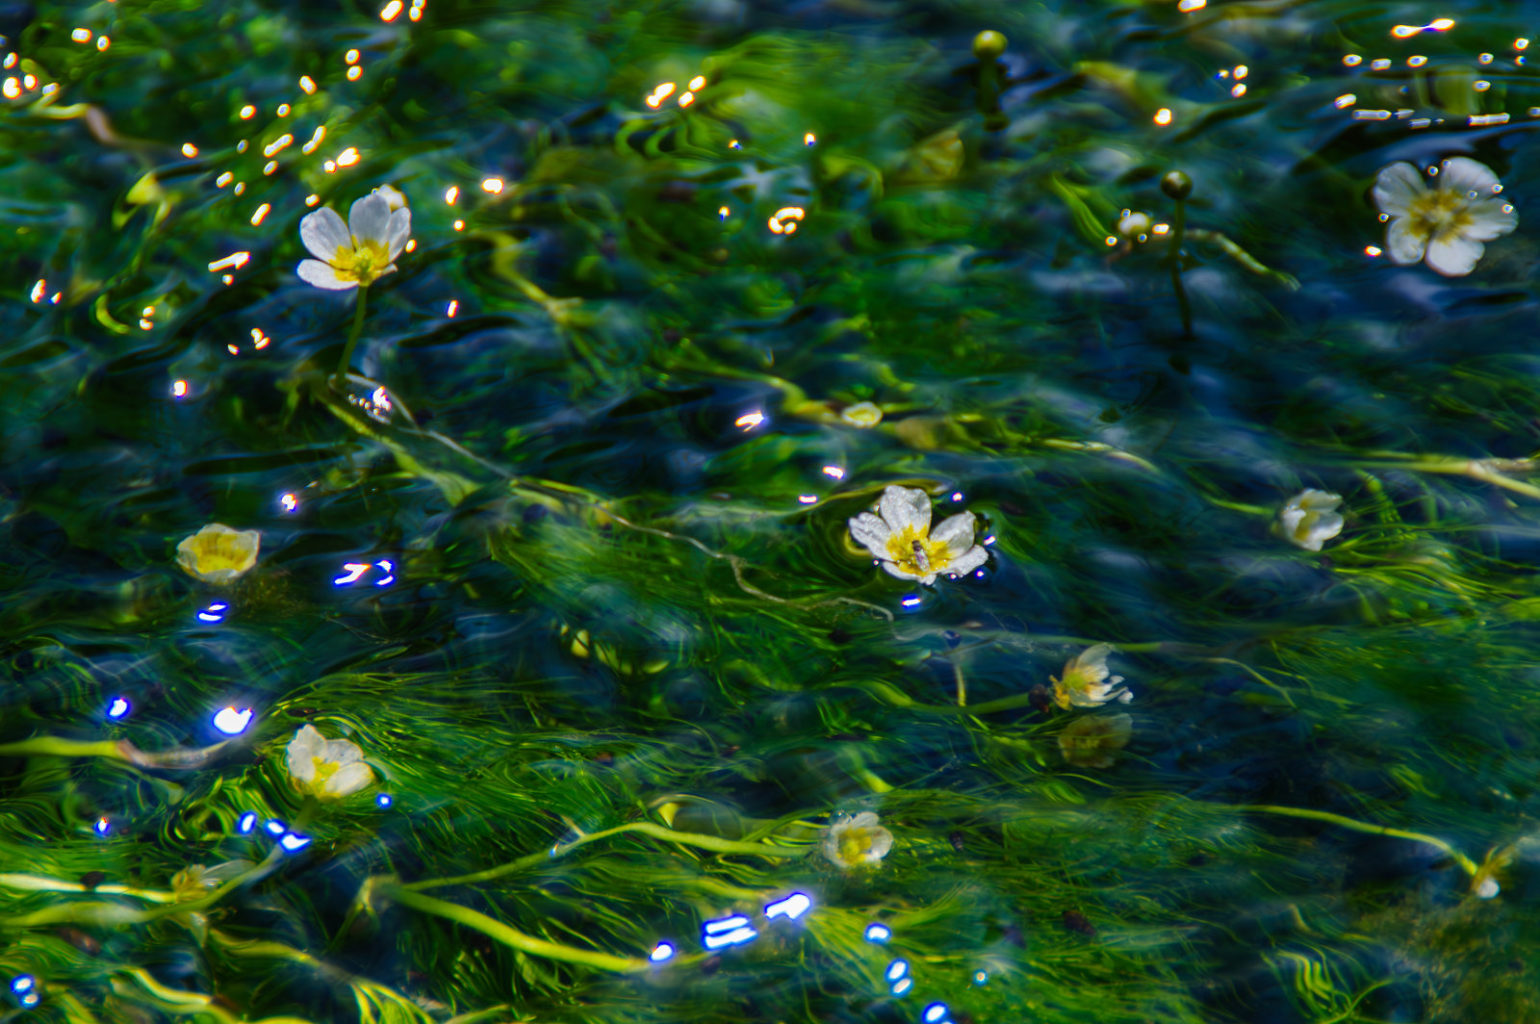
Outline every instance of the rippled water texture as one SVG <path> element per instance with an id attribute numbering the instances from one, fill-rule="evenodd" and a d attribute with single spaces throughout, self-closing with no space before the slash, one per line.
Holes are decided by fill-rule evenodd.
<path id="1" fill-rule="evenodd" d="M 1526 4 L 890 0 L 324 4 L 0 3 L 0 978 L 6 1007 L 40 1021 L 353 1022 L 1519 1022 L 1540 1019 L 1540 755 L 1536 298 L 1540 84 L 1524 61 L 1540 8 Z M 389 185 L 408 203 L 412 241 L 366 291 L 320 289 L 296 276 L 307 256 L 366 280 L 396 252 L 382 220 L 307 253 L 299 222 Z M 1471 273 L 1454 277 L 1433 230 L 1484 248 Z M 1459 179 L 1464 156 L 1502 183 L 1416 199 Z M 976 542 L 989 558 L 960 580 L 945 573 Z M 1370 194 L 1399 161 L 1399 200 Z"/>

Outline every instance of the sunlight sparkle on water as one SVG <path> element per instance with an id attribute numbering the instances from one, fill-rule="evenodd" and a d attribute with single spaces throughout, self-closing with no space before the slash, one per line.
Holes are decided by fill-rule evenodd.
<path id="1" fill-rule="evenodd" d="M 355 65 L 347 69 L 346 76 L 347 80 L 352 81 L 356 81 L 361 77 L 363 70 L 361 66 Z"/>
<path id="2" fill-rule="evenodd" d="M 889 965 L 885 972 L 885 978 L 890 982 L 894 982 L 908 974 L 909 970 L 909 966 L 908 961 L 900 958 L 892 961 Z"/>
<path id="3" fill-rule="evenodd" d="M 0 86 L 0 93 L 7 99 L 17 99 L 22 95 L 22 91 L 20 83 L 15 77 L 9 77 L 4 80 L 3 86 Z"/>
<path id="4" fill-rule="evenodd" d="M 926 1006 L 922 1014 L 922 1021 L 926 1024 L 940 1024 L 948 1015 L 949 1009 L 945 1003 L 935 1002 Z"/>
<path id="5" fill-rule="evenodd" d="M 305 848 L 312 842 L 312 838 L 296 833 L 290 832 L 283 835 L 279 840 L 279 845 L 287 852 L 296 852 Z"/>
<path id="6" fill-rule="evenodd" d="M 764 916 L 769 919 L 783 916 L 790 920 L 797 920 L 812 907 L 812 899 L 804 893 L 795 892 L 780 900 L 772 902 L 763 908 Z"/>
<path id="7" fill-rule="evenodd" d="M 298 83 L 302 91 L 309 95 L 313 95 L 317 90 L 316 84 L 310 76 L 306 75 L 299 78 Z"/>
<path id="8" fill-rule="evenodd" d="M 31 301 L 34 303 L 40 303 L 46 294 L 46 279 L 39 279 L 33 286 L 29 293 Z"/>
<path id="9" fill-rule="evenodd" d="M 171 388 L 171 393 L 174 398 L 183 398 L 187 396 L 189 387 L 187 380 L 179 379 L 172 383 Z"/>
<path id="10" fill-rule="evenodd" d="M 482 180 L 481 184 L 481 188 L 486 192 L 494 195 L 501 194 L 504 188 L 504 180 L 499 177 L 487 177 Z"/>
<path id="11" fill-rule="evenodd" d="M 72 30 L 70 38 L 75 42 L 83 44 L 87 43 L 91 40 L 93 33 L 88 29 L 82 27 L 78 27 Z"/>
<path id="12" fill-rule="evenodd" d="M 746 925 L 727 932 L 705 936 L 702 941 L 702 945 L 708 950 L 715 950 L 731 946 L 743 945 L 757 937 L 758 933 L 752 928 Z"/>
<path id="13" fill-rule="evenodd" d="M 280 506 L 285 513 L 294 513 L 298 508 L 299 504 L 297 496 L 291 492 L 281 495 L 279 502 Z"/>
<path id="14" fill-rule="evenodd" d="M 310 140 L 301 146 L 301 152 L 306 155 L 312 154 L 324 139 L 326 135 L 326 127 L 323 125 L 317 127 Z"/>
<path id="15" fill-rule="evenodd" d="M 840 480 L 845 477 L 846 471 L 841 467 L 833 465 L 827 465 L 822 467 L 822 472 L 833 479 Z"/>
<path id="16" fill-rule="evenodd" d="M 445 315 L 449 318 L 454 318 L 457 313 L 459 305 L 458 300 L 450 300 L 447 305 Z"/>
<path id="17" fill-rule="evenodd" d="M 881 923 L 873 922 L 867 926 L 864 932 L 864 937 L 867 941 L 878 944 L 884 944 L 890 940 L 892 933 L 889 927 Z"/>
<path id="18" fill-rule="evenodd" d="M 249 708 L 238 709 L 233 706 L 227 706 L 216 713 L 213 718 L 213 725 L 218 731 L 231 736 L 239 735 L 246 730 L 254 714 L 253 710 Z"/>
<path id="19" fill-rule="evenodd" d="M 217 272 L 229 269 L 242 269 L 250 260 L 251 252 L 241 251 L 229 255 L 208 263 L 208 269 L 212 272 Z"/>
<path id="20" fill-rule="evenodd" d="M 1169 126 L 1172 122 L 1173 116 L 1172 111 L 1168 108 L 1161 108 L 1153 115 L 1153 120 L 1156 125 L 1163 126 Z"/>
<path id="21" fill-rule="evenodd" d="M 650 952 L 648 957 L 651 962 L 658 963 L 664 962 L 672 958 L 676 954 L 676 949 L 674 945 L 666 941 L 659 941 Z"/>
<path id="22" fill-rule="evenodd" d="M 258 817 L 255 811 L 249 811 L 242 814 L 237 822 L 236 831 L 241 834 L 249 834 L 254 828 Z"/>
<path id="23" fill-rule="evenodd" d="M 271 210 L 271 204 L 264 202 L 255 210 L 250 219 L 252 226 L 260 226 L 265 218 Z"/>
<path id="24" fill-rule="evenodd" d="M 805 217 L 805 210 L 800 207 L 783 207 L 775 212 L 768 220 L 768 227 L 772 233 L 790 235 L 798 229 L 798 223 Z"/>
<path id="25" fill-rule="evenodd" d="M 739 416 L 734 422 L 734 426 L 745 431 L 751 430 L 765 422 L 766 418 L 762 411 L 756 410 Z"/>
<path id="26" fill-rule="evenodd" d="M 1390 31 L 1391 36 L 1398 39 L 1405 39 L 1426 31 L 1439 32 L 1446 31 L 1454 27 L 1456 23 L 1452 18 L 1440 18 L 1422 26 L 1402 25 L 1396 25 Z"/>
<path id="27" fill-rule="evenodd" d="M 381 793 L 376 796 L 375 802 L 377 806 L 382 809 L 387 809 L 391 807 L 393 803 L 393 797 L 387 793 Z"/>
<path id="28" fill-rule="evenodd" d="M 111 826 L 108 818 L 104 816 L 98 819 L 93 827 L 95 832 L 99 835 L 105 836 L 109 833 Z"/>
<path id="29" fill-rule="evenodd" d="M 404 5 L 401 0 L 392 0 L 378 13 L 381 20 L 387 22 L 392 22 L 402 12 Z"/>
<path id="30" fill-rule="evenodd" d="M 909 977 L 904 977 L 893 983 L 890 990 L 893 995 L 902 997 L 913 987 L 913 979 Z"/>
<path id="31" fill-rule="evenodd" d="M 455 205 L 459 195 L 459 190 L 457 186 L 451 186 L 444 192 L 444 200 L 447 205 Z"/>
<path id="32" fill-rule="evenodd" d="M 337 587 L 349 586 L 361 579 L 372 567 L 370 563 L 344 563 L 343 568 L 343 574 L 333 579 L 332 584 Z"/>
<path id="33" fill-rule="evenodd" d="M 110 702 L 105 715 L 110 719 L 117 720 L 121 719 L 127 715 L 131 709 L 131 703 L 125 698 L 120 696 L 115 698 Z"/>
<path id="34" fill-rule="evenodd" d="M 336 159 L 337 166 L 342 167 L 349 167 L 358 164 L 360 157 L 359 151 L 354 147 L 350 147 L 341 152 Z"/>
<path id="35" fill-rule="evenodd" d="M 188 158 L 193 158 L 197 156 L 199 151 L 197 146 L 190 142 L 187 142 L 181 145 L 181 151 L 184 156 Z"/>
<path id="36" fill-rule="evenodd" d="M 271 835 L 275 837 L 283 835 L 287 832 L 287 825 L 280 820 L 276 819 L 271 819 L 264 824 L 264 829 Z"/>
<path id="37" fill-rule="evenodd" d="M 1207 4 L 1207 0 L 1179 0 L 1178 7 L 1178 11 L 1182 13 L 1191 13 L 1205 8 Z"/>
<path id="38" fill-rule="evenodd" d="M 818 500 L 817 495 L 803 494 L 798 496 L 798 502 L 807 505 L 815 504 Z"/>

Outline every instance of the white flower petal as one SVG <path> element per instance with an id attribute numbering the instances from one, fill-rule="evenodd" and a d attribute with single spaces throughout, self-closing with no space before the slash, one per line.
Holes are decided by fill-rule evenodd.
<path id="1" fill-rule="evenodd" d="M 864 811 L 853 816 L 849 816 L 836 823 L 849 828 L 871 828 L 877 826 L 880 820 L 875 812 Z"/>
<path id="2" fill-rule="evenodd" d="M 927 536 L 931 517 L 931 503 L 929 495 L 921 489 L 889 485 L 879 500 L 879 513 L 895 533 L 901 533 L 907 528 L 913 529 L 916 534 L 922 537 Z"/>
<path id="3" fill-rule="evenodd" d="M 976 545 L 953 560 L 946 568 L 947 572 L 960 576 L 967 575 L 982 566 L 988 560 L 988 552 L 984 547 Z"/>
<path id="4" fill-rule="evenodd" d="M 301 219 L 300 230 L 302 241 L 309 252 L 320 260 L 328 262 L 334 259 L 339 248 L 352 248 L 352 242 L 347 226 L 336 212 L 329 208 L 320 208 Z"/>
<path id="5" fill-rule="evenodd" d="M 367 787 L 373 782 L 373 772 L 367 764 L 355 761 L 342 767 L 329 778 L 324 787 L 324 791 L 328 796 L 344 797 Z"/>
<path id="6" fill-rule="evenodd" d="M 298 730 L 286 749 L 286 764 L 289 775 L 302 782 L 311 782 L 315 775 L 314 758 L 318 755 L 325 745 L 324 737 L 312 726 L 307 724 Z"/>
<path id="7" fill-rule="evenodd" d="M 390 184 L 384 184 L 372 190 L 385 198 L 390 209 L 394 211 L 404 208 L 407 204 L 406 195 Z"/>
<path id="8" fill-rule="evenodd" d="M 1446 235 L 1433 240 L 1427 247 L 1426 262 L 1430 268 L 1445 276 L 1464 276 L 1473 270 L 1484 251 L 1484 246 L 1480 241 L 1456 235 Z"/>
<path id="9" fill-rule="evenodd" d="M 1294 497 L 1289 503 L 1291 507 L 1297 506 L 1301 508 L 1328 511 L 1337 508 L 1343 500 L 1341 496 L 1332 492 L 1327 492 L 1317 489 L 1307 489 Z"/>
<path id="10" fill-rule="evenodd" d="M 377 193 L 371 193 L 354 202 L 350 209 L 348 225 L 354 240 L 359 243 L 373 241 L 383 245 L 388 243 L 390 223 L 392 215 L 389 203 L 385 197 Z"/>
<path id="11" fill-rule="evenodd" d="M 893 836 L 888 830 L 876 825 L 876 816 L 872 815 L 873 821 L 869 827 L 875 829 L 870 837 L 870 842 L 868 848 L 863 854 L 863 860 L 869 863 L 874 863 L 883 859 L 893 847 Z"/>
<path id="12" fill-rule="evenodd" d="M 1474 191 L 1484 196 L 1492 194 L 1492 189 L 1499 184 L 1499 179 L 1491 169 L 1475 160 L 1465 157 L 1453 157 L 1442 161 L 1438 178 L 1438 187 L 1463 194 Z"/>
<path id="13" fill-rule="evenodd" d="M 346 740 L 326 740 L 319 755 L 323 761 L 340 765 L 348 765 L 359 761 L 362 756 L 362 749 L 355 744 Z"/>
<path id="14" fill-rule="evenodd" d="M 941 522 L 929 535 L 932 543 L 945 545 L 947 549 L 954 557 L 969 549 L 972 545 L 975 529 L 975 517 L 973 513 L 965 511 L 951 516 Z"/>
<path id="15" fill-rule="evenodd" d="M 1344 517 L 1335 512 L 1322 512 L 1310 526 L 1309 531 L 1309 539 L 1313 544 L 1312 550 L 1320 550 L 1323 542 L 1337 536 L 1341 531 L 1345 522 Z"/>
<path id="16" fill-rule="evenodd" d="M 1380 212 L 1395 217 L 1407 214 L 1411 200 L 1427 189 L 1422 174 L 1415 166 L 1405 162 L 1397 162 L 1382 168 L 1378 175 L 1372 194 Z"/>
<path id="17" fill-rule="evenodd" d="M 329 290 L 346 290 L 359 286 L 355 280 L 343 280 L 338 277 L 334 269 L 330 264 L 314 259 L 301 260 L 296 269 L 297 275 L 303 280 L 317 287 Z"/>
<path id="18" fill-rule="evenodd" d="M 1386 246 L 1392 262 L 1403 265 L 1414 264 L 1422 259 L 1427 241 L 1426 236 L 1413 231 L 1410 217 L 1394 217 L 1387 226 L 1387 242 Z"/>
<path id="19" fill-rule="evenodd" d="M 1466 210 L 1472 221 L 1461 232 L 1464 237 L 1477 241 L 1486 242 L 1510 233 L 1516 228 L 1518 219 L 1516 212 L 1511 205 L 1500 199 L 1492 199 L 1469 204 Z"/>
<path id="20" fill-rule="evenodd" d="M 390 219 L 387 230 L 388 240 L 388 251 L 392 262 L 400 255 L 411 236 L 411 214 L 410 209 L 403 206 L 392 213 Z"/>
<path id="21" fill-rule="evenodd" d="M 848 522 L 850 533 L 857 543 L 864 545 L 876 558 L 885 559 L 889 557 L 887 545 L 892 536 L 892 531 L 884 521 L 869 511 L 852 518 Z"/>

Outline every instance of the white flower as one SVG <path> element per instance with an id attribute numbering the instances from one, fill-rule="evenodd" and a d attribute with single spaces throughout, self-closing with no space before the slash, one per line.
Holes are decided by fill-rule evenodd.
<path id="1" fill-rule="evenodd" d="M 1290 499 L 1279 512 L 1279 527 L 1284 537 L 1295 545 L 1310 551 L 1321 551 L 1323 542 L 1338 535 L 1344 526 L 1344 517 L 1335 511 L 1342 500 L 1341 495 L 1308 488 Z"/>
<path id="2" fill-rule="evenodd" d="M 286 749 L 287 769 L 295 786 L 300 792 L 326 799 L 338 799 L 359 791 L 374 782 L 372 770 L 362 760 L 362 750 L 355 744 L 346 740 L 328 740 L 314 727 L 307 724 L 298 730 Z"/>
<path id="3" fill-rule="evenodd" d="M 1128 704 L 1134 695 L 1125 688 L 1118 685 L 1123 682 L 1123 677 L 1110 674 L 1106 659 L 1113 649 L 1110 644 L 1095 644 L 1066 663 L 1062 680 L 1049 676 L 1054 685 L 1053 698 L 1061 708 L 1080 707 L 1098 707 L 1113 700 Z"/>
<path id="4" fill-rule="evenodd" d="M 1425 258 L 1429 267 L 1444 276 L 1462 276 L 1471 272 L 1484 252 L 1484 243 L 1514 231 L 1518 220 L 1512 206 L 1499 196 L 1501 186 L 1493 170 L 1467 157 L 1453 157 L 1442 162 L 1432 189 L 1417 168 L 1406 162 L 1393 163 L 1380 171 L 1372 193 L 1382 215 L 1389 216 L 1386 245 L 1392 262 L 1409 265 Z"/>
<path id="5" fill-rule="evenodd" d="M 831 823 L 822 840 L 822 852 L 829 861 L 844 870 L 862 867 L 876 867 L 891 848 L 893 843 L 892 833 L 880 826 L 877 814 L 867 811 L 851 816 L 842 814 Z"/>
<path id="6" fill-rule="evenodd" d="M 1124 238 L 1138 240 L 1139 236 L 1147 235 L 1150 231 L 1152 226 L 1151 218 L 1145 213 L 1137 211 L 1125 211 L 1116 226 L 1117 233 Z"/>
<path id="7" fill-rule="evenodd" d="M 881 422 L 883 415 L 881 408 L 874 403 L 867 401 L 862 401 L 846 407 L 840 411 L 840 418 L 849 425 L 861 428 L 870 428 Z"/>
<path id="8" fill-rule="evenodd" d="M 970 511 L 949 516 L 931 532 L 931 502 L 927 493 L 920 489 L 891 485 L 884 490 L 878 505 L 880 517 L 866 511 L 848 521 L 852 537 L 867 548 L 890 575 L 931 585 L 942 571 L 953 577 L 964 575 L 984 564 L 988 556 L 986 549 L 974 543 L 975 517 Z"/>
<path id="9" fill-rule="evenodd" d="M 400 191 L 388 183 L 375 188 L 373 192 L 380 195 L 386 199 L 389 209 L 393 212 L 407 207 L 407 197 Z"/>
<path id="10" fill-rule="evenodd" d="M 347 224 L 331 208 L 322 208 L 304 217 L 300 225 L 302 240 L 315 259 L 301 260 L 296 272 L 305 281 L 323 289 L 341 290 L 368 285 L 379 277 L 396 270 L 394 261 L 404 249 L 411 233 L 411 217 L 403 196 L 400 208 L 394 208 L 385 187 L 353 202 Z M 399 195 L 392 187 L 389 192 Z"/>
<path id="11" fill-rule="evenodd" d="M 256 531 L 238 531 L 221 523 L 211 523 L 180 542 L 177 549 L 177 561 L 186 572 L 206 582 L 222 585 L 231 582 L 254 566 L 260 549 L 260 533 Z"/>

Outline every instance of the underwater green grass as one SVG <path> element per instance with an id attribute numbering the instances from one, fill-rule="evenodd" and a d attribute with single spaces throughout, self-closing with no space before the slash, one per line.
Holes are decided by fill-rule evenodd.
<path id="1" fill-rule="evenodd" d="M 16 1019 L 71 1021 L 917 1021 L 937 1001 L 953 1021 L 1523 1021 L 1536 1014 L 1536 440 L 1530 216 L 1539 207 L 1527 118 L 1540 94 L 1520 48 L 1526 10 L 1484 12 L 1398 40 L 1391 29 L 1447 14 L 1410 5 L 854 3 L 404 3 L 393 21 L 360 6 L 119 0 L 2 11 L 1 126 L 0 639 L 0 969 Z M 1492 166 L 1521 219 L 1464 279 L 1364 255 L 1387 242 L 1368 193 L 1381 166 L 1460 154 Z M 338 210 L 387 182 L 408 196 L 417 246 L 371 287 L 355 349 L 353 296 L 316 290 L 294 276 L 307 197 Z M 938 516 L 970 509 L 994 553 L 982 576 L 921 587 L 882 574 L 846 527 L 891 484 L 929 490 Z M 304 723 L 359 745 L 376 782 L 337 802 L 302 796 L 288 777 L 284 748 Z M 211 521 L 262 532 L 257 566 L 226 589 L 178 569 L 177 543 Z M 1057 708 L 1049 679 L 1098 642 L 1135 693 L 1126 708 Z M 1275 533 L 1278 509 L 1307 487 L 1342 494 L 1346 527 L 1316 554 Z M 876 811 L 894 844 L 874 870 L 842 870 L 822 852 L 837 815 Z M 703 950 L 704 922 L 745 914 L 759 934 L 740 948 Z M 1117 237 L 1124 209 L 1181 232 L 1178 244 Z M 814 901 L 798 921 L 766 919 L 762 908 L 795 891 Z M 256 712 L 235 740 L 210 724 L 226 705 Z M 972 53 L 983 28 L 1008 38 L 997 66 Z M 1175 169 L 1194 182 L 1180 212 L 1161 180 Z M 310 843 L 287 853 L 264 828 L 272 820 Z M 841 416 L 862 401 L 881 407 L 875 426 Z M 887 973 L 899 958 L 914 988 L 895 996 Z M 707 78 L 687 108 L 676 89 Z"/>

